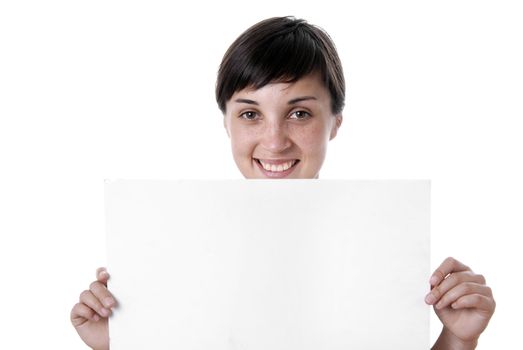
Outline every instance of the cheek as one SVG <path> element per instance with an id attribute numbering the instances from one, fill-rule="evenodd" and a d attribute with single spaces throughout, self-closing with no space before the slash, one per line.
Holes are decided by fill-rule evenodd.
<path id="1" fill-rule="evenodd" d="M 230 130 L 231 136 L 230 134 L 231 144 L 233 154 L 236 159 L 249 155 L 249 158 L 256 141 L 256 135 L 253 131 L 248 128 L 243 128 L 237 125 L 233 125 Z"/>
<path id="2" fill-rule="evenodd" d="M 309 155 L 313 155 L 317 153 L 323 153 L 325 148 L 328 141 L 328 134 L 325 125 L 322 123 L 312 123 L 297 129 L 295 133 L 296 141 L 302 150 Z"/>

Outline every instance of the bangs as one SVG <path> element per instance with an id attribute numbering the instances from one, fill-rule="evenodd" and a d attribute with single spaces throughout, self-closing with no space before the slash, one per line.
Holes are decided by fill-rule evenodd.
<path id="1" fill-rule="evenodd" d="M 307 27 L 303 25 L 304 21 L 299 20 L 288 23 L 285 27 L 277 29 L 264 27 L 253 28 L 249 36 L 243 34 L 225 55 L 219 72 L 221 84 L 217 86 L 217 95 L 222 97 L 218 107 L 225 112 L 225 104 L 232 96 L 236 92 L 248 87 L 258 89 L 270 83 L 279 82 L 292 83 L 314 72 L 320 72 L 321 77 L 325 77 L 326 63 L 317 39 L 314 38 L 314 33 L 310 32 Z M 254 36 L 258 40 L 251 40 Z M 328 82 L 324 81 L 326 87 Z"/>
<path id="2" fill-rule="evenodd" d="M 270 83 L 292 83 L 312 73 L 319 73 L 321 80 L 330 93 L 331 99 L 331 108 L 334 114 L 343 110 L 345 95 L 345 84 L 342 67 L 334 44 L 328 34 L 320 28 L 309 24 L 304 20 L 291 17 L 274 17 L 262 21 L 256 24 L 243 33 L 234 41 L 225 54 L 219 68 L 216 86 L 216 100 L 221 111 L 225 114 L 226 104 L 235 92 L 248 88 L 259 89 Z"/>
<path id="3" fill-rule="evenodd" d="M 299 31 L 293 28 L 286 33 L 279 33 L 265 38 L 264 42 L 252 47 L 245 47 L 241 55 L 243 58 L 241 62 L 238 62 L 237 69 L 230 73 L 237 73 L 230 76 L 230 82 L 228 92 L 232 94 L 247 87 L 251 87 L 258 89 L 270 83 L 279 82 L 292 83 L 315 71 L 319 71 L 324 74 L 325 67 L 325 63 L 321 54 L 321 50 L 306 31 Z"/>

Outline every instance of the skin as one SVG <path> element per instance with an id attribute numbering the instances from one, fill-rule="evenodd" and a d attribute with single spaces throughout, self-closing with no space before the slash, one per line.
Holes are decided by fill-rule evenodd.
<path id="1" fill-rule="evenodd" d="M 224 126 L 230 138 L 233 157 L 244 178 L 318 178 L 326 154 L 328 142 L 335 137 L 342 121 L 342 114 L 332 114 L 330 107 L 330 94 L 315 74 L 303 78 L 292 84 L 280 83 L 269 84 L 257 90 L 247 88 L 235 93 L 227 103 L 224 118 Z M 486 327 L 495 310 L 495 302 L 490 288 L 486 285 L 485 278 L 457 260 L 449 257 L 432 274 L 429 281 L 431 288 L 425 299 L 426 304 L 432 305 L 444 327 L 432 350 L 462 350 L 475 349 L 480 335 Z M 105 268 L 99 268 L 96 273 L 96 280 L 80 296 L 80 301 L 71 309 L 71 322 L 83 341 L 94 350 L 109 350 L 108 320 L 117 302 L 107 288 L 107 281 L 110 277 Z M 268 163 L 277 164 L 292 160 L 300 160 L 287 171 L 264 171 L 255 159 L 261 159 Z M 297 98 L 309 97 L 298 102 Z"/>
<path id="2" fill-rule="evenodd" d="M 326 155 L 328 141 L 335 137 L 342 122 L 342 114 L 334 115 L 331 111 L 329 92 L 323 85 L 318 75 L 305 76 L 293 84 L 285 83 L 269 84 L 257 90 L 247 88 L 235 93 L 227 103 L 224 118 L 224 126 L 230 138 L 233 157 L 239 170 L 245 178 L 282 178 L 278 173 L 268 174 L 263 171 L 255 159 L 278 164 L 286 160 L 300 160 L 284 178 L 318 178 Z"/>

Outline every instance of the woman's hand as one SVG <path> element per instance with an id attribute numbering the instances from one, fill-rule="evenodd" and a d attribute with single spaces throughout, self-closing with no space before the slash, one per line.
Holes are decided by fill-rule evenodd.
<path id="1" fill-rule="evenodd" d="M 109 275 L 105 268 L 98 268 L 96 274 L 98 279 L 92 283 L 88 290 L 83 291 L 80 295 L 80 302 L 75 305 L 71 311 L 71 321 L 73 325 L 83 341 L 91 348 L 97 350 L 109 350 L 108 318 L 111 314 L 111 309 L 116 305 L 116 301 L 107 289 L 107 282 Z"/>
<path id="2" fill-rule="evenodd" d="M 444 326 L 442 333 L 436 344 L 446 344 L 443 348 L 462 349 L 474 349 L 480 335 L 484 330 L 493 314 L 496 306 L 491 289 L 486 285 L 485 278 L 481 275 L 474 273 L 470 268 L 453 258 L 449 257 L 439 266 L 430 278 L 431 291 L 425 298 L 426 303 L 434 306 L 434 310 Z M 441 348 L 436 346 L 434 348 Z"/>

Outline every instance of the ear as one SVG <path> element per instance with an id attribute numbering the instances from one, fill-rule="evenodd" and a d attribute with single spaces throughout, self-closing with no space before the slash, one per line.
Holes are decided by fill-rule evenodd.
<path id="1" fill-rule="evenodd" d="M 343 117 L 341 113 L 334 116 L 335 120 L 332 127 L 329 140 L 331 140 L 335 138 L 337 134 L 337 132 L 342 123 L 343 119 Z"/>

